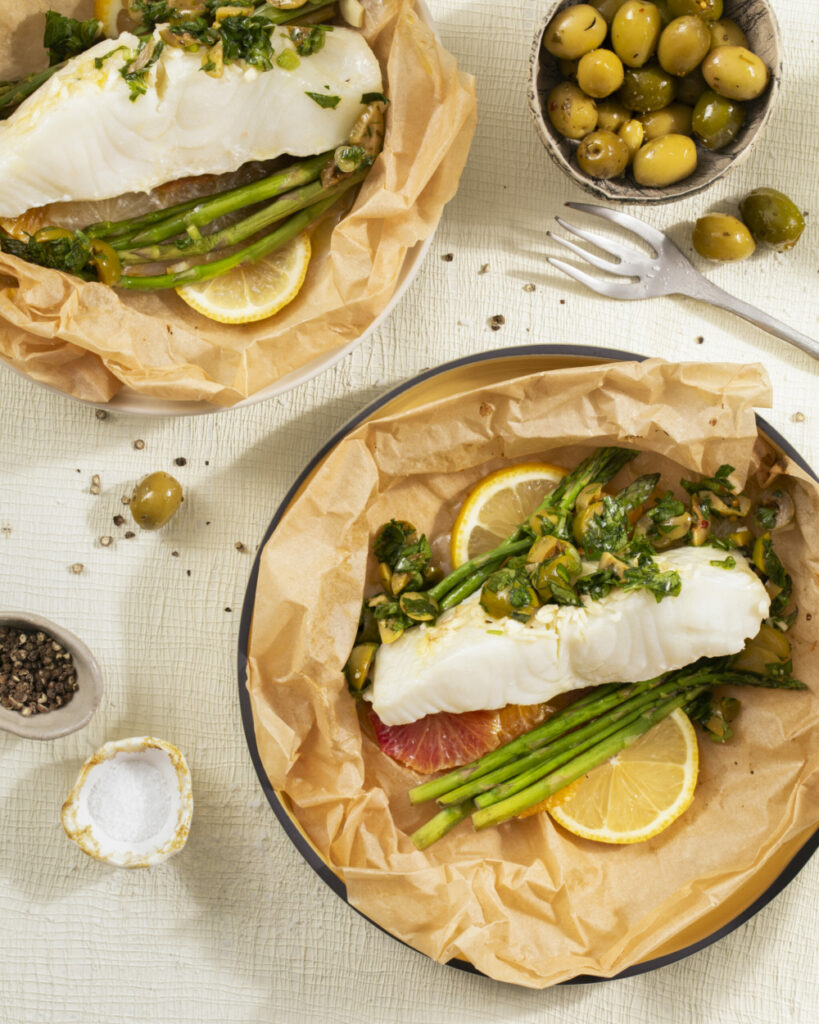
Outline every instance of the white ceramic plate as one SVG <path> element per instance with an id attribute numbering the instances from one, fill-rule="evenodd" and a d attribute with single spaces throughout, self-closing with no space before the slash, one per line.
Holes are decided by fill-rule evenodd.
<path id="1" fill-rule="evenodd" d="M 333 366 L 369 337 L 391 313 L 419 271 L 434 236 L 434 231 L 429 237 L 408 250 L 393 296 L 385 308 L 361 335 L 342 348 L 321 355 L 232 406 L 220 407 L 204 401 L 192 402 L 168 400 L 142 394 L 125 386 L 104 407 L 115 411 L 144 416 L 187 416 L 211 414 L 253 405 L 293 389 Z M 440 39 L 425 0 L 415 0 L 415 8 L 419 17 L 432 31 L 440 43 Z M 49 385 L 34 381 L 41 387 L 77 402 L 94 407 L 99 404 L 75 398 Z M 3 363 L 15 373 L 32 380 L 20 371 Z"/>

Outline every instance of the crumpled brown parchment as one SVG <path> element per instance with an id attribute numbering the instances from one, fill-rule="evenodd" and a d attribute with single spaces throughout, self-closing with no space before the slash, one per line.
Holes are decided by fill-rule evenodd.
<path id="1" fill-rule="evenodd" d="M 541 988 L 579 974 L 610 976 L 645 959 L 679 949 L 730 920 L 764 890 L 819 823 L 819 669 L 815 658 L 819 577 L 819 489 L 813 480 L 758 434 L 753 409 L 770 405 L 769 382 L 760 365 L 673 364 L 653 359 L 539 373 L 471 390 L 398 415 L 371 420 L 350 433 L 325 459 L 286 513 L 262 553 L 249 651 L 249 686 L 259 750 L 267 773 L 304 834 L 346 885 L 351 904 L 396 936 L 436 960 L 465 959 L 494 979 Z M 669 830 L 642 845 L 608 846 L 562 833 L 546 813 L 475 834 L 467 821 L 423 853 L 413 847 L 408 836 L 435 812 L 431 805 L 410 806 L 406 792 L 420 777 L 382 756 L 348 692 L 341 672 L 353 642 L 363 592 L 374 569 L 367 551 L 375 530 L 389 518 L 410 519 L 442 549 L 460 503 L 478 478 L 511 461 L 540 458 L 570 467 L 594 447 L 607 444 L 634 446 L 643 452 L 618 479 L 660 469 L 664 484 L 676 488 L 681 475 L 710 474 L 725 462 L 735 466 L 753 493 L 776 477 L 797 503 L 796 525 L 778 535 L 777 549 L 793 575 L 800 615 L 792 632 L 795 671 L 813 693 L 737 690 L 743 705 L 733 742 L 721 747 L 700 738 L 701 774 L 693 804 Z"/>
<path id="2" fill-rule="evenodd" d="M 458 71 L 455 61 L 413 10 L 413 0 L 363 0 L 367 14 L 363 32 L 379 59 L 390 101 L 384 150 L 362 186 L 351 212 L 338 224 L 325 222 L 314 234 L 314 254 L 303 289 L 295 301 L 271 319 L 239 326 L 222 325 L 198 315 L 173 292 L 149 294 L 128 293 L 27 264 L 0 252 L 0 357 L 31 377 L 91 402 L 106 402 L 124 385 L 144 395 L 171 400 L 207 401 L 224 407 L 235 403 L 324 355 L 343 349 L 361 335 L 388 304 L 400 280 L 407 251 L 433 233 L 446 202 L 455 194 L 477 120 L 474 79 Z M 0 11 L 0 78 L 17 76 L 46 64 L 41 43 L 44 7 L 38 0 L 5 0 Z M 93 15 L 92 0 L 64 0 L 51 4 L 65 13 L 84 18 Z M 61 221 L 54 207 L 53 224 Z"/>

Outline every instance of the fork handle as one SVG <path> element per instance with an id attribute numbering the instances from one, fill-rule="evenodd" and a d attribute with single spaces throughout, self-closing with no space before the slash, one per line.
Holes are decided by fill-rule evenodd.
<path id="1" fill-rule="evenodd" d="M 757 308 L 735 297 L 703 277 L 692 284 L 685 294 L 704 301 L 732 312 L 747 320 L 766 331 L 790 343 L 815 358 L 819 360 L 819 342 L 805 335 Z"/>

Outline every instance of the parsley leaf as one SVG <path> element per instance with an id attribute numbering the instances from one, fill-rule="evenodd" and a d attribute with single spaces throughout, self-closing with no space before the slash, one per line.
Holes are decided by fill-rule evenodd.
<path id="1" fill-rule="evenodd" d="M 49 54 L 49 65 L 53 66 L 85 51 L 102 37 L 101 24 L 96 18 L 83 21 L 64 16 L 50 9 L 46 14 L 43 44 Z"/>
<path id="2" fill-rule="evenodd" d="M 305 95 L 306 95 L 323 108 L 334 108 L 339 104 L 341 97 L 334 95 L 326 95 L 309 91 L 305 91 Z"/>

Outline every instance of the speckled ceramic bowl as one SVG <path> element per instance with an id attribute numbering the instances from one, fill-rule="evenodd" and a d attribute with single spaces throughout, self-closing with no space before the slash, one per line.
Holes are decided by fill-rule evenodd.
<path id="1" fill-rule="evenodd" d="M 77 674 L 78 688 L 71 700 L 61 707 L 48 712 L 23 716 L 20 712 L 0 706 L 0 729 L 31 739 L 48 740 L 59 738 L 83 728 L 90 720 L 101 701 L 103 690 L 102 675 L 98 663 L 86 645 L 68 630 L 38 615 L 26 612 L 0 612 L 0 626 L 13 626 L 28 632 L 42 631 L 50 635 L 71 654 Z"/>
<path id="2" fill-rule="evenodd" d="M 733 19 L 747 35 L 750 48 L 767 64 L 771 75 L 770 84 L 761 97 L 746 104 L 746 123 L 733 142 L 719 151 L 710 151 L 698 144 L 698 167 L 691 176 L 664 188 L 651 188 L 638 185 L 628 172 L 621 178 L 606 180 L 591 179 L 579 169 L 573 157 L 579 142 L 565 138 L 555 131 L 545 114 L 546 97 L 562 79 L 556 59 L 543 48 L 542 40 L 546 27 L 557 12 L 579 0 L 554 0 L 543 7 L 544 16 L 535 33 L 530 57 L 528 95 L 529 106 L 539 135 L 550 156 L 566 175 L 585 191 L 599 198 L 631 203 L 665 203 L 690 195 L 707 188 L 750 154 L 773 110 L 781 81 L 782 46 L 779 28 L 770 3 L 765 0 L 725 0 L 724 17 Z"/>

